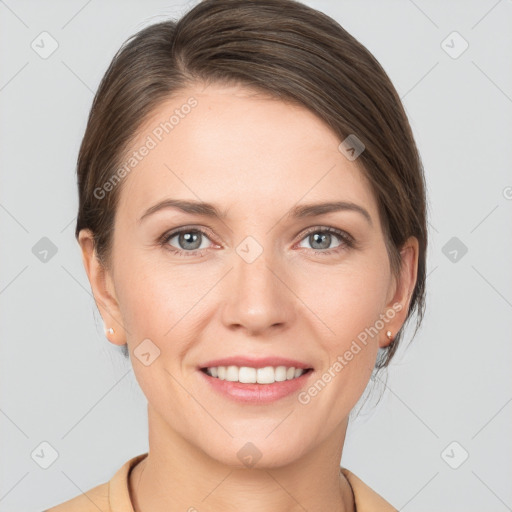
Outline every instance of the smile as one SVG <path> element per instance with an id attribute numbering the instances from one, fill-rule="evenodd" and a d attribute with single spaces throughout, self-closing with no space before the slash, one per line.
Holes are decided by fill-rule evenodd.
<path id="1" fill-rule="evenodd" d="M 280 366 L 275 367 L 269 366 L 261 368 L 256 368 L 244 366 L 240 367 L 231 365 L 229 366 L 221 366 L 211 367 L 200 369 L 210 376 L 218 379 L 233 382 L 252 384 L 272 384 L 276 382 L 281 382 L 298 378 L 305 373 L 312 369 L 305 369 L 292 367 Z"/>

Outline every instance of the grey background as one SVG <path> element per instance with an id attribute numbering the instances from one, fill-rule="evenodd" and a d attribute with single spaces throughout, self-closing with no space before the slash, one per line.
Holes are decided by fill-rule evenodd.
<path id="1" fill-rule="evenodd" d="M 407 511 L 512 511 L 511 363 L 512 289 L 512 174 L 510 170 L 512 151 L 512 1 L 355 1 L 311 0 L 304 2 L 334 17 L 376 56 L 390 76 L 404 102 L 424 163 L 430 199 L 427 313 L 423 326 L 410 346 L 403 347 L 392 366 L 382 400 L 375 408 L 368 404 L 349 427 L 342 463 L 397 507 Z M 127 361 L 106 341 L 74 236 L 77 196 L 74 165 L 94 91 L 115 52 L 126 38 L 148 24 L 182 14 L 195 2 L 74 0 L 45 2 L 0 0 L 0 251 L 0 431 L 0 511 L 40 511 L 107 481 L 126 460 L 147 450 L 146 402 Z M 45 30 L 58 42 L 58 49 L 45 60 L 30 46 Z M 46 440 L 58 453 L 58 459 L 46 470 L 32 453 Z M 44 262 L 36 254 L 46 236 L 58 251 Z M 446 37 L 456 30 L 470 45 L 457 59 L 444 51 L 459 52 L 463 41 Z"/>

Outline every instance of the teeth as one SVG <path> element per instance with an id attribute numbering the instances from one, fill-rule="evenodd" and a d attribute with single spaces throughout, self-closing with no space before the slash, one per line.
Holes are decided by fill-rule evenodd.
<path id="1" fill-rule="evenodd" d="M 300 368 L 280 366 L 276 367 L 269 366 L 262 368 L 240 367 L 232 366 L 223 366 L 207 368 L 206 373 L 213 377 L 233 382 L 248 383 L 270 384 L 300 377 L 306 371 Z"/>

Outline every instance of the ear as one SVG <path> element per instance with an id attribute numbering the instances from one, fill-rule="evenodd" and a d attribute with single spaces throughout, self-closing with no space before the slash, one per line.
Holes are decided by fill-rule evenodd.
<path id="1" fill-rule="evenodd" d="M 115 345 L 123 345 L 126 343 L 125 330 L 123 327 L 122 318 L 116 296 L 111 274 L 105 268 L 98 258 L 94 244 L 93 233 L 88 229 L 81 229 L 78 241 L 81 247 L 83 263 L 89 280 L 94 298 L 101 315 L 106 329 L 111 327 L 115 330 L 113 334 L 108 334 L 108 340 Z"/>
<path id="2" fill-rule="evenodd" d="M 389 320 L 385 325 L 384 330 L 384 335 L 379 343 L 381 348 L 387 347 L 392 341 L 404 323 L 406 319 L 413 291 L 416 284 L 419 250 L 419 244 L 416 237 L 410 237 L 404 244 L 400 251 L 401 267 L 398 279 L 393 276 L 389 294 L 385 310 L 385 315 Z M 388 339 L 386 332 L 391 331 L 392 339 Z"/>

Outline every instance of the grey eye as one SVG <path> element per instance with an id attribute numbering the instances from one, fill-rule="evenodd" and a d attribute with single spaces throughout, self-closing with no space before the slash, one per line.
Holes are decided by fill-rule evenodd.
<path id="1" fill-rule="evenodd" d="M 315 250 L 332 249 L 342 244 L 340 243 L 332 248 L 331 244 L 335 238 L 340 239 L 338 235 L 326 231 L 318 230 L 307 235 L 303 240 L 307 240 L 311 247 L 310 248 Z"/>
<path id="2" fill-rule="evenodd" d="M 169 237 L 168 242 L 169 244 L 178 249 L 188 251 L 205 248 L 208 246 L 203 247 L 201 246 L 203 241 L 209 239 L 202 232 L 195 230 L 184 230 L 174 234 Z M 169 242 L 177 237 L 178 242 L 178 246 L 177 246 Z"/>

